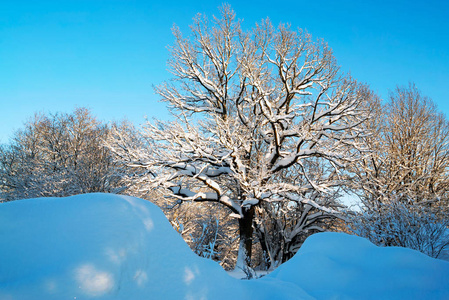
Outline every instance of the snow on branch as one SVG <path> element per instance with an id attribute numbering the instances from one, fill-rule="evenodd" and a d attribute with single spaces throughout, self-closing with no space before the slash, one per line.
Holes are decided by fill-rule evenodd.
<path id="1" fill-rule="evenodd" d="M 229 208 L 231 213 L 239 216 L 242 223 L 248 218 L 253 218 L 253 208 L 269 203 L 298 201 L 326 214 L 337 214 L 337 210 L 306 197 L 310 193 L 323 198 L 328 194 L 332 194 L 344 174 L 348 164 L 362 157 L 364 131 L 360 125 L 368 118 L 367 99 L 372 96 L 367 87 L 340 72 L 331 50 L 325 42 L 313 40 L 305 31 L 293 31 L 284 24 L 275 29 L 268 20 L 264 20 L 251 31 L 243 31 L 232 10 L 226 7 L 221 17 L 209 23 L 206 18 L 198 16 L 191 27 L 191 35 L 183 37 L 179 29 L 174 27 L 175 44 L 171 47 L 170 68 L 174 77 L 172 81 L 156 87 L 156 92 L 173 110 L 176 120 L 171 122 L 147 122 L 137 140 L 124 135 L 118 129 L 109 145 L 125 165 L 150 171 L 148 181 L 151 187 L 168 189 L 177 201 L 208 201 L 220 203 Z"/>

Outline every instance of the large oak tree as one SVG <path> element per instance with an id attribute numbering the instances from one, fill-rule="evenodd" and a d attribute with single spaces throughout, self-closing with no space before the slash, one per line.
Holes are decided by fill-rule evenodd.
<path id="1" fill-rule="evenodd" d="M 367 118 L 365 98 L 372 96 L 367 87 L 340 72 L 331 50 L 325 42 L 312 39 L 310 35 L 301 30 L 295 31 L 284 25 L 274 28 L 268 20 L 261 21 L 252 31 L 243 31 L 230 7 L 223 6 L 220 17 L 209 20 L 199 14 L 195 19 L 188 37 L 183 36 L 179 28 L 173 28 L 175 41 L 170 50 L 169 64 L 173 79 L 157 87 L 156 91 L 172 110 L 176 120 L 171 122 L 149 121 L 143 128 L 139 142 L 117 131 L 109 145 L 122 163 L 142 171 L 134 173 L 134 178 L 155 188 L 164 188 L 178 204 L 187 201 L 200 202 L 207 201 L 223 204 L 239 222 L 240 248 L 236 266 L 244 268 L 251 256 L 253 232 L 256 210 L 276 207 L 303 211 L 300 224 L 284 234 L 291 239 L 302 230 L 314 227 L 323 215 L 335 215 L 335 203 L 323 197 L 341 183 L 341 175 L 348 163 L 356 159 L 360 149 L 359 138 L 363 133 L 358 126 Z"/>

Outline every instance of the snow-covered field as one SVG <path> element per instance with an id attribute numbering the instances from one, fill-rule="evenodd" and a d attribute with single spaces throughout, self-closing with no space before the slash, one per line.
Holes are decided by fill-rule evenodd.
<path id="1" fill-rule="evenodd" d="M 136 198 L 106 194 L 89 194 L 63 198 L 47 198 L 23 200 L 0 204 L 0 300 L 56 299 L 267 299 L 449 299 L 449 262 L 430 258 L 418 252 L 400 248 L 379 248 L 364 239 L 340 233 L 328 233 L 316 234 L 308 239 L 295 257 L 270 274 L 260 279 L 248 281 L 236 279 L 230 276 L 216 263 L 196 256 L 172 228 L 161 211 L 154 204 Z"/>

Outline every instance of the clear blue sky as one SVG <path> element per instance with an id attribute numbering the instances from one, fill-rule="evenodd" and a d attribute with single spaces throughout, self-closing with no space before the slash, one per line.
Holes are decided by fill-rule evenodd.
<path id="1" fill-rule="evenodd" d="M 88 106 L 96 117 L 105 121 L 127 118 L 137 124 L 144 122 L 144 116 L 165 118 L 167 113 L 164 104 L 160 103 L 152 88 L 171 76 L 166 70 L 167 46 L 173 42 L 171 28 L 176 22 L 186 34 L 191 20 L 198 12 L 218 15 L 218 8 L 223 1 L 136 1 L 18 1 L 0 1 L 0 143 L 6 143 L 9 136 L 37 111 L 52 112 L 62 111 L 70 112 L 77 106 Z M 449 84 L 449 1 L 369 1 L 332 1 L 273 0 L 267 1 L 228 1 L 248 29 L 263 18 L 269 17 L 276 26 L 281 22 L 290 23 L 293 28 L 305 28 L 316 38 L 322 38 L 329 43 L 342 69 L 350 72 L 355 78 L 367 83 L 384 98 L 397 84 L 404 85 L 413 80 L 422 92 L 433 99 L 441 110 L 449 116 L 449 102 L 447 91 Z"/>

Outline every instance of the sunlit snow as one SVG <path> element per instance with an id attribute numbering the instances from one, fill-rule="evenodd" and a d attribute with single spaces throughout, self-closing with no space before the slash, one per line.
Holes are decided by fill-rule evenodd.
<path id="1" fill-rule="evenodd" d="M 106 194 L 90 194 L 63 198 L 47 198 L 23 200 L 0 204 L 0 299 L 16 300 L 41 299 L 231 299 L 449 299 L 449 262 L 433 259 L 415 251 L 399 248 L 379 248 L 364 239 L 341 233 L 328 233 L 316 234 L 308 239 L 295 257 L 267 276 L 256 280 L 238 280 L 228 275 L 217 263 L 196 256 L 172 227 L 158 208 L 149 202 L 136 198 Z"/>

